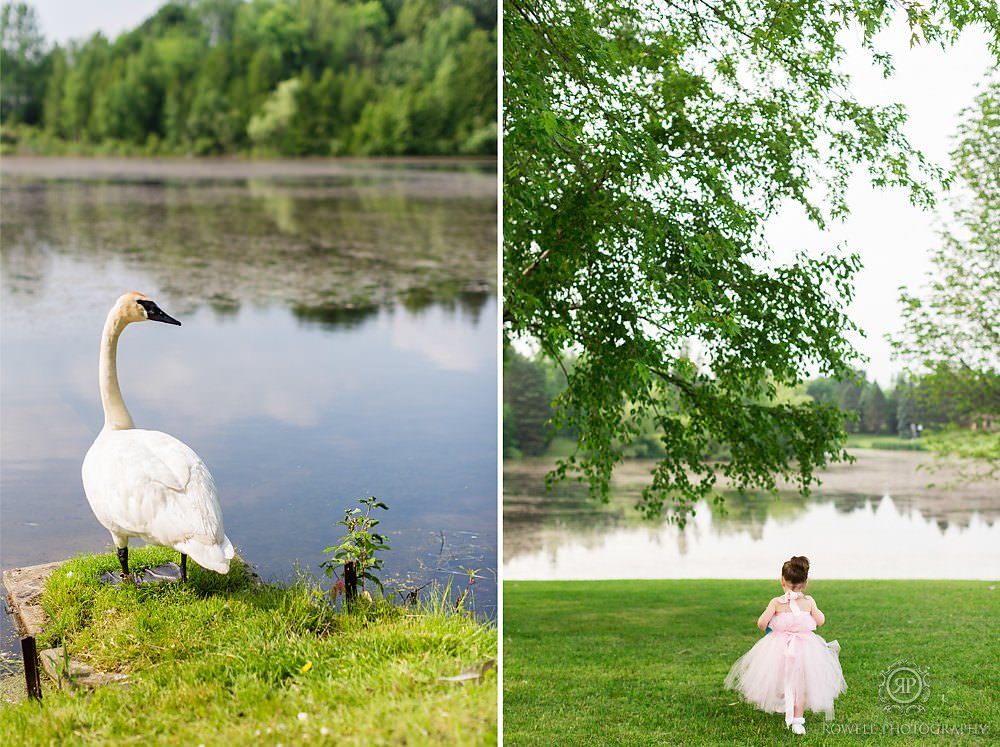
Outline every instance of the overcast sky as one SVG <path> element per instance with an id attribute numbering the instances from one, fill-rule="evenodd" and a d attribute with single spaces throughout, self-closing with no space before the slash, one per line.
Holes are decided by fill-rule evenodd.
<path id="1" fill-rule="evenodd" d="M 45 36 L 48 41 L 63 44 L 71 40 L 84 40 L 99 30 L 108 38 L 113 38 L 122 32 L 132 29 L 155 13 L 158 8 L 165 4 L 164 0 L 25 0 L 35 7 Z"/>
<path id="2" fill-rule="evenodd" d="M 928 251 L 938 244 L 936 231 L 948 212 L 927 213 L 911 206 L 902 190 L 873 190 L 861 175 L 855 178 L 848 197 L 852 213 L 848 220 L 822 233 L 810 226 L 800 211 L 786 211 L 772 220 L 767 231 L 774 247 L 782 254 L 799 249 L 816 250 L 831 249 L 842 244 L 860 255 L 864 266 L 857 276 L 855 301 L 850 308 L 851 318 L 864 329 L 868 337 L 855 340 L 860 351 L 871 359 L 865 368 L 885 387 L 902 366 L 893 360 L 885 335 L 900 328 L 898 286 L 907 285 L 912 289 L 922 286 L 931 267 Z M 896 74 L 887 81 L 867 63 L 865 54 L 851 54 L 844 69 L 854 78 L 852 89 L 862 104 L 901 102 L 910 114 L 904 131 L 911 143 L 923 151 L 932 162 L 948 166 L 961 110 L 970 105 L 994 62 L 986 46 L 986 35 L 978 30 L 964 33 L 956 46 L 945 51 L 925 47 L 909 48 L 906 23 L 899 23 L 882 36 L 887 49 L 895 55 Z"/>
<path id="3" fill-rule="evenodd" d="M 864 267 L 857 278 L 856 299 L 850 310 L 853 318 L 867 332 L 867 339 L 857 339 L 858 348 L 871 359 L 867 370 L 885 386 L 901 366 L 892 361 L 885 335 L 899 328 L 898 286 L 921 286 L 929 268 L 928 251 L 936 242 L 936 217 L 912 207 L 901 191 L 872 191 L 863 178 L 857 178 L 849 196 L 853 216 L 821 235 L 796 211 L 783 212 L 769 224 L 768 236 L 781 257 L 799 248 L 816 251 L 843 245 L 861 255 Z M 896 55 L 896 74 L 887 82 L 867 64 L 865 54 L 851 54 L 845 67 L 855 79 L 854 90 L 863 103 L 903 102 L 911 116 L 906 129 L 909 139 L 935 162 L 947 165 L 960 110 L 972 103 L 976 89 L 993 62 L 986 45 L 986 35 L 978 31 L 965 32 L 956 46 L 946 51 L 921 47 L 909 49 L 906 25 L 901 22 L 884 35 L 886 47 Z M 149 18 L 162 3 L 158 0 L 36 0 L 35 5 L 47 40 L 61 42 L 85 38 L 99 30 L 111 38 Z"/>

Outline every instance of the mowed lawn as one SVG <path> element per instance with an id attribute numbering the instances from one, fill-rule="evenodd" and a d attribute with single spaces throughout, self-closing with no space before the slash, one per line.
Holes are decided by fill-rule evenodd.
<path id="1" fill-rule="evenodd" d="M 767 601 L 781 592 L 777 581 L 685 580 L 504 583 L 503 622 L 503 732 L 505 745 L 849 745 L 1000 744 L 1000 583 L 960 581 L 814 581 L 809 588 L 828 621 L 817 633 L 842 645 L 840 658 L 849 690 L 837 700 L 834 722 L 806 712 L 806 736 L 795 736 L 785 728 L 782 715 L 759 712 L 722 686 L 729 668 L 761 635 L 755 624 Z M 885 711 L 880 689 L 884 674 L 903 659 L 925 674 L 930 693 L 923 713 L 907 715 Z"/>

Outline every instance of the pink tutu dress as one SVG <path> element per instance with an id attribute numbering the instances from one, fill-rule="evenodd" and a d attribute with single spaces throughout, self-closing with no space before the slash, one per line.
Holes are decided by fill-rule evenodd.
<path id="1" fill-rule="evenodd" d="M 772 632 L 762 638 L 733 665 L 725 681 L 726 688 L 736 690 L 750 703 L 765 711 L 785 714 L 787 724 L 791 723 L 796 700 L 808 710 L 825 713 L 827 720 L 833 719 L 834 699 L 847 689 L 838 658 L 840 647 L 837 640 L 829 643 L 813 632 L 817 625 L 810 613 L 801 611 L 795 601 L 800 594 L 793 592 L 782 597 L 790 606 L 790 611 L 775 613 L 769 623 Z"/>

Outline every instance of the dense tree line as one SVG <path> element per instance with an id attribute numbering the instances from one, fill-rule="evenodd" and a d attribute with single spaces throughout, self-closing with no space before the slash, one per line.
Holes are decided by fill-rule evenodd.
<path id="1" fill-rule="evenodd" d="M 557 431 L 551 421 L 553 414 L 552 402 L 565 388 L 565 378 L 559 369 L 542 359 L 527 357 L 508 346 L 504 352 L 503 391 L 503 452 L 505 458 L 542 455 Z"/>
<path id="2" fill-rule="evenodd" d="M 137 28 L 110 41 L 98 33 L 84 41 L 46 48 L 33 10 L 25 3 L 3 5 L 3 93 L 0 109 L 7 142 L 25 132 L 36 147 L 59 152 L 98 146 L 104 152 L 216 154 L 254 152 L 288 155 L 412 155 L 492 154 L 496 152 L 496 3 L 484 0 L 172 0 Z"/>
<path id="3" fill-rule="evenodd" d="M 865 371 L 858 371 L 852 376 L 838 380 L 830 377 L 815 378 L 795 389 L 780 391 L 777 398 L 784 403 L 812 402 L 837 408 L 844 416 L 844 430 L 848 433 L 897 436 L 908 438 L 950 427 L 966 428 L 974 424 L 961 400 L 935 397 L 930 390 L 938 384 L 924 378 L 901 376 L 885 391 L 877 381 L 867 379 Z M 542 455 L 556 434 L 575 439 L 573 427 L 564 420 L 560 422 L 558 408 L 553 408 L 553 401 L 565 394 L 567 379 L 561 368 L 543 356 L 527 357 L 510 348 L 505 353 L 503 382 L 504 454 L 506 458 Z M 647 419 L 636 424 L 634 437 L 628 445 L 619 442 L 616 447 L 624 456 L 660 459 L 665 453 L 654 421 Z M 705 459 L 727 459 L 730 453 L 720 442 L 710 442 L 702 454 Z M 575 362 L 571 359 L 567 362 L 571 369 Z"/>
<path id="4" fill-rule="evenodd" d="M 957 179 L 948 201 L 949 219 L 939 234 L 939 245 L 931 251 L 932 268 L 920 289 L 902 289 L 903 327 L 893 339 L 895 351 L 906 365 L 908 375 L 917 381 L 917 404 L 934 418 L 989 429 L 1000 420 L 1000 73 L 996 69 L 983 85 L 973 104 L 963 112 L 956 145 L 952 153 Z M 1000 433 L 993 443 L 993 459 L 1000 459 Z"/>
<path id="5" fill-rule="evenodd" d="M 831 378 L 821 378 L 808 382 L 805 388 L 807 394 L 818 402 L 828 403 L 840 409 L 845 415 L 844 430 L 849 433 L 897 435 L 904 438 L 914 437 L 924 426 L 965 425 L 956 412 L 930 409 L 920 403 L 920 383 L 904 376 L 898 377 L 891 388 L 884 392 L 877 381 L 869 381 L 863 370 L 852 377 L 837 381 Z"/>

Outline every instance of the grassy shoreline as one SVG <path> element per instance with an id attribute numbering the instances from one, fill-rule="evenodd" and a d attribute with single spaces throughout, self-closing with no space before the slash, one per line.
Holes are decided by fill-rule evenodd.
<path id="1" fill-rule="evenodd" d="M 855 449 L 871 449 L 897 451 L 927 451 L 925 441 L 920 439 L 908 439 L 899 437 L 895 435 L 848 434 L 846 446 L 848 450 Z"/>
<path id="2" fill-rule="evenodd" d="M 974 581 L 814 581 L 809 588 L 829 620 L 819 634 L 842 645 L 841 660 L 849 690 L 837 700 L 834 722 L 807 713 L 807 736 L 800 739 L 785 729 L 781 716 L 758 711 L 721 686 L 729 667 L 760 637 L 754 623 L 768 600 L 780 590 L 776 581 L 674 580 L 667 581 L 511 582 L 504 583 L 504 741 L 511 746 L 561 744 L 599 745 L 848 744 L 918 745 L 931 743 L 994 744 L 1000 735 L 1000 694 L 996 675 L 1000 662 L 996 631 L 1000 625 L 1000 584 Z M 931 694 L 924 714 L 907 716 L 885 712 L 878 694 L 883 672 L 904 658 L 930 671 Z M 928 729 L 965 726 L 987 730 L 936 736 Z"/>
<path id="3" fill-rule="evenodd" d="M 847 436 L 846 448 L 851 449 L 902 451 L 927 451 L 926 439 L 909 439 L 889 434 L 851 434 Z M 527 457 L 527 459 L 548 459 L 553 460 L 567 457 L 575 453 L 577 446 L 575 441 L 564 436 L 556 436 L 551 441 L 543 454 L 537 457 Z"/>
<path id="4" fill-rule="evenodd" d="M 439 680 L 496 658 L 496 626 L 482 623 L 438 600 L 413 611 L 381 604 L 352 614 L 337 613 L 318 596 L 318 590 L 304 582 L 288 587 L 263 584 L 244 568 L 235 566 L 227 577 L 190 567 L 190 583 L 146 587 L 104 587 L 94 577 L 116 565 L 113 555 L 75 558 L 51 577 L 42 602 L 53 620 L 39 646 L 65 644 L 70 655 L 102 671 L 130 673 L 128 685 L 108 685 L 91 693 L 61 690 L 48 682 L 40 709 L 33 701 L 0 705 L 0 744 L 220 744 L 273 743 L 360 744 L 496 744 L 497 676 L 490 668 L 481 680 L 463 686 Z M 175 560 L 176 553 L 160 548 L 142 548 L 131 552 L 132 567 Z"/>

